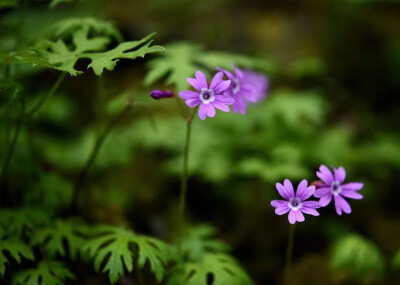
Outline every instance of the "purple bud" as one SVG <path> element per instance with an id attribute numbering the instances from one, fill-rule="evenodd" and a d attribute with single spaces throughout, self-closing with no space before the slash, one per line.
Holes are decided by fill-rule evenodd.
<path id="1" fill-rule="evenodd" d="M 151 97 L 154 99 L 158 100 L 162 98 L 170 98 L 174 97 L 174 93 L 172 91 L 168 90 L 162 91 L 164 90 L 154 90 L 150 92 Z"/>

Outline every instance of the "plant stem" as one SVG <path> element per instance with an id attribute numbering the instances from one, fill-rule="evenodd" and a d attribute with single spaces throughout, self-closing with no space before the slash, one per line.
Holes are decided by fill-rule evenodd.
<path id="1" fill-rule="evenodd" d="M 193 119 L 193 117 L 197 109 L 198 108 L 195 108 L 192 114 L 191 113 L 187 119 L 186 130 L 186 136 L 184 150 L 183 164 L 181 182 L 181 186 L 179 204 L 179 216 L 181 228 L 180 229 L 182 233 L 183 231 L 185 222 L 184 215 L 186 205 L 186 196 L 188 181 L 188 158 L 190 142 L 191 132 L 191 127 Z"/>
<path id="2" fill-rule="evenodd" d="M 9 148 L 6 154 L 6 157 L 3 164 L 2 169 L 0 176 L 0 190 L 1 194 L 4 187 L 5 182 L 5 178 L 11 159 L 12 155 L 14 151 L 20 132 L 22 126 L 24 121 L 24 115 L 25 117 L 24 111 L 24 107 L 22 107 L 22 114 L 20 119 L 19 120 L 15 131 Z"/>
<path id="3" fill-rule="evenodd" d="M 132 103 L 128 103 L 124 109 L 108 123 L 108 124 L 96 141 L 95 145 L 84 167 L 80 173 L 75 183 L 73 197 L 71 205 L 73 209 L 77 209 L 78 200 L 79 196 L 79 193 L 87 175 L 99 152 L 105 140 L 115 125 L 129 112 L 132 107 Z"/>
<path id="4" fill-rule="evenodd" d="M 65 78 L 67 74 L 66 72 L 62 72 L 59 76 L 57 80 L 53 85 L 49 92 L 44 96 L 42 97 L 38 103 L 31 108 L 32 109 L 28 111 L 27 114 L 28 117 L 32 117 L 37 111 L 39 111 L 47 100 L 48 98 L 52 97 L 59 87 L 62 82 Z"/>
<path id="5" fill-rule="evenodd" d="M 288 245 L 286 255 L 286 263 L 285 268 L 284 283 L 286 285 L 290 285 L 291 281 L 290 275 L 292 259 L 293 245 L 295 228 L 295 224 L 291 225 L 290 225 L 288 241 Z"/>

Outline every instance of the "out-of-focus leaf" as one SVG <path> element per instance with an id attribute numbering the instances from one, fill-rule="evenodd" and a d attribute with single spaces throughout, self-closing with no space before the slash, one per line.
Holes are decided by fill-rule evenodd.
<path id="1" fill-rule="evenodd" d="M 44 225 L 48 223 L 50 218 L 48 213 L 45 209 L 25 207 L 26 208 L 12 209 L 0 209 L 0 224 L 5 230 L 8 234 L 12 234 L 17 236 L 21 236 L 26 226 L 40 226 Z"/>
<path id="2" fill-rule="evenodd" d="M 84 227 L 84 224 L 79 221 L 75 220 L 59 220 L 45 228 L 37 230 L 37 235 L 39 244 L 43 245 L 45 249 L 47 254 L 52 257 L 56 257 L 57 254 L 64 257 L 69 256 L 72 260 L 76 260 L 77 256 L 82 252 L 83 247 L 85 243 L 85 239 L 79 231 L 80 228 Z"/>
<path id="3" fill-rule="evenodd" d="M 339 239 L 336 243 L 332 251 L 331 264 L 333 270 L 347 274 L 347 279 L 352 280 L 353 278 L 361 281 L 367 283 L 375 282 L 381 279 L 384 271 L 384 266 L 385 262 L 381 252 L 372 242 L 356 234 L 352 234 Z"/>
<path id="4" fill-rule="evenodd" d="M 211 274 L 213 285 L 248 285 L 253 283 L 247 274 L 240 266 L 235 259 L 228 255 L 220 253 L 213 254 L 211 253 L 203 256 L 199 262 L 185 263 L 182 270 L 176 270 L 171 276 L 167 283 L 169 285 L 207 285 Z"/>
<path id="5" fill-rule="evenodd" d="M 231 68 L 232 63 L 242 67 L 253 68 L 264 70 L 270 70 L 270 65 L 268 62 L 255 58 L 235 54 L 219 52 L 208 52 L 203 50 L 201 46 L 185 42 L 178 42 L 166 46 L 167 52 L 159 58 L 154 59 L 149 62 L 150 71 L 146 74 L 145 83 L 148 85 L 152 84 L 166 76 L 165 82 L 169 85 L 174 85 L 179 92 L 189 87 L 186 78 L 194 76 L 195 72 L 203 67 L 207 67 L 214 73 L 216 72 L 215 67 Z"/>
<path id="6" fill-rule="evenodd" d="M 5 274 L 6 264 L 10 263 L 10 258 L 14 260 L 18 263 L 21 263 L 23 258 L 30 260 L 34 260 L 33 252 L 31 247 L 23 242 L 23 241 L 16 237 L 7 237 L 5 233 L 0 231 L 0 278 Z M 8 255 L 4 255 L 7 251 Z"/>
<path id="7" fill-rule="evenodd" d="M 21 271 L 17 273 L 13 277 L 12 284 L 15 285 L 63 285 L 66 280 L 71 280 L 75 279 L 75 275 L 61 262 L 55 261 L 43 261 L 38 264 L 37 268 L 33 268 Z"/>
<path id="8" fill-rule="evenodd" d="M 207 253 L 223 253 L 229 251 L 229 246 L 223 242 L 219 240 L 214 237 L 216 233 L 216 229 L 209 225 L 199 225 L 188 229 L 184 237 L 183 237 L 177 242 L 180 249 L 185 258 L 191 261 L 198 261 Z"/>
<path id="9" fill-rule="evenodd" d="M 393 260 L 393 267 L 397 269 L 398 271 L 400 268 L 400 249 L 396 254 Z"/>

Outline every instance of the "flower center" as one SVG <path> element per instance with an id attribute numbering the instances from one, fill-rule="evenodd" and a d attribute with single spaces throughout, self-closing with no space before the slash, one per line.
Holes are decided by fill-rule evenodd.
<path id="1" fill-rule="evenodd" d="M 290 208 L 295 211 L 299 210 L 302 206 L 302 204 L 300 198 L 294 197 L 293 197 L 289 199 L 289 206 L 288 204 L 289 208 Z"/>
<path id="2" fill-rule="evenodd" d="M 202 102 L 207 104 L 214 101 L 215 97 L 214 95 L 214 91 L 212 89 L 202 88 L 200 95 L 200 98 Z"/>
<path id="3" fill-rule="evenodd" d="M 337 195 L 342 191 L 342 189 L 341 185 L 339 181 L 333 181 L 331 185 L 331 190 L 332 194 L 336 196 Z"/>
<path id="4" fill-rule="evenodd" d="M 232 86 L 232 92 L 235 94 L 239 92 L 240 91 L 240 87 L 239 80 L 235 78 L 235 80 L 234 78 L 231 82 Z"/>

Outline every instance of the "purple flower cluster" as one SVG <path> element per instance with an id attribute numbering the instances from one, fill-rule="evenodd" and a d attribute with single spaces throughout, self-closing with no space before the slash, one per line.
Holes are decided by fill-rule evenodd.
<path id="1" fill-rule="evenodd" d="M 226 70 L 218 68 L 219 72 L 215 74 L 209 86 L 205 74 L 200 71 L 196 71 L 195 78 L 187 78 L 188 83 L 197 91 L 186 90 L 179 93 L 180 97 L 185 100 L 185 103 L 191 108 L 199 106 L 198 112 L 200 119 L 204 120 L 207 117 L 214 117 L 217 109 L 221 110 L 225 112 L 230 112 L 229 105 L 231 105 L 235 113 L 239 112 L 246 114 L 246 104 L 251 103 L 256 103 L 265 98 L 268 86 L 268 82 L 265 76 L 250 70 L 241 70 L 234 66 L 234 74 Z M 225 74 L 228 80 L 222 80 Z"/>
<path id="2" fill-rule="evenodd" d="M 288 218 L 290 223 L 303 222 L 305 219 L 303 213 L 318 216 L 319 214 L 315 209 L 326 206 L 331 202 L 333 197 L 337 214 L 340 215 L 344 212 L 348 214 L 351 213 L 351 207 L 345 198 L 352 199 L 361 199 L 364 197 L 357 192 L 363 188 L 363 183 L 356 182 L 344 184 L 346 173 L 344 167 L 334 168 L 332 173 L 326 165 L 322 165 L 317 173 L 317 177 L 322 181 L 318 181 L 315 186 L 308 186 L 307 180 L 303 180 L 299 185 L 295 193 L 292 183 L 287 179 L 285 180 L 283 185 L 279 183 L 275 185 L 279 193 L 285 200 L 275 200 L 271 201 L 271 205 L 275 208 L 275 213 L 278 215 L 282 215 L 289 212 Z M 306 201 L 312 196 L 320 199 L 319 202 L 315 201 Z"/>

